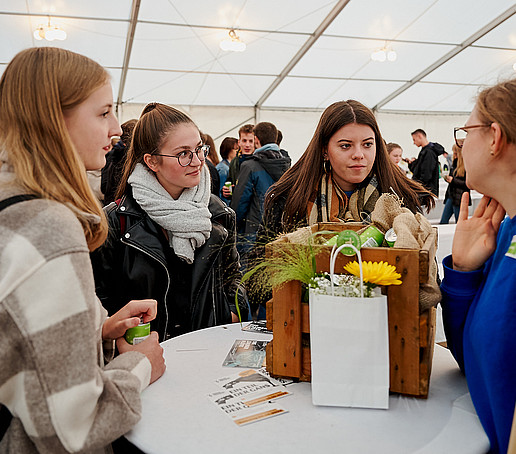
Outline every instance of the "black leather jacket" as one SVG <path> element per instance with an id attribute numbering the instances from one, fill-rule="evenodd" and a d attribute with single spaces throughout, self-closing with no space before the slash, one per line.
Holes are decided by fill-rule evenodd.
<path id="1" fill-rule="evenodd" d="M 159 224 L 153 222 L 132 197 L 132 192 L 122 198 L 118 207 L 113 203 L 105 208 L 109 224 L 109 235 L 104 245 L 91 254 L 97 294 L 110 316 L 131 300 L 150 298 L 158 300 L 158 313 L 156 318 L 151 324 L 151 329 L 158 331 L 161 342 L 169 337 L 170 329 L 174 321 L 170 319 L 170 311 L 166 304 L 174 290 L 171 286 L 171 277 L 176 270 L 168 268 Z M 248 310 L 246 295 L 240 283 L 241 276 L 239 258 L 235 245 L 235 213 L 212 194 L 209 205 L 209 209 L 212 215 L 212 230 L 209 238 L 204 245 L 196 250 L 192 271 L 190 302 L 191 325 L 188 330 L 190 331 L 231 322 L 231 311 L 236 314 L 235 293 L 239 293 L 239 304 L 242 320 L 247 320 Z"/>

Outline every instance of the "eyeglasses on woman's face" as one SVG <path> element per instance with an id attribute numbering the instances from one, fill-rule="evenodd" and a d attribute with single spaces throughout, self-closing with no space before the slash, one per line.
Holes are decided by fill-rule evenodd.
<path id="1" fill-rule="evenodd" d="M 461 127 L 455 127 L 454 130 L 454 137 L 456 145 L 460 148 L 462 148 L 465 139 L 466 139 L 468 132 L 469 128 L 470 129 L 485 127 L 489 127 L 492 125 L 490 124 L 476 124 L 478 125 L 473 125 Z"/>
<path id="2" fill-rule="evenodd" d="M 153 153 L 154 156 L 158 156 L 169 157 L 177 158 L 179 165 L 183 167 L 186 167 L 190 165 L 193 159 L 193 155 L 195 152 L 199 161 L 204 162 L 210 150 L 210 145 L 204 144 L 196 147 L 194 151 L 188 150 L 184 150 L 180 151 L 177 155 L 172 155 L 156 153 Z"/>

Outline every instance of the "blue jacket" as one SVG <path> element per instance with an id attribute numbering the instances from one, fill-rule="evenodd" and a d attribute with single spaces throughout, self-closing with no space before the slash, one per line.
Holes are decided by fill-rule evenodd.
<path id="1" fill-rule="evenodd" d="M 279 147 L 275 144 L 268 144 L 256 150 L 252 156 L 241 164 L 240 171 L 237 183 L 235 187 L 231 203 L 231 207 L 235 210 L 237 222 L 237 232 L 247 234 L 250 238 L 254 236 L 261 222 L 265 195 L 270 186 L 277 181 L 290 166 L 292 160 L 280 152 Z"/>
<path id="2" fill-rule="evenodd" d="M 224 201 L 228 206 L 230 202 L 230 201 L 222 196 L 222 189 L 227 180 L 229 169 L 230 164 L 228 160 L 226 159 L 221 160 L 216 166 L 217 172 L 218 170 L 220 184 L 219 185 L 219 196 L 223 202 Z"/>
<path id="3" fill-rule="evenodd" d="M 443 260 L 445 275 L 441 288 L 443 295 L 442 303 L 444 323 L 448 346 L 466 377 L 471 396 L 478 415 L 491 444 L 491 453 L 505 453 L 507 450 L 516 401 L 516 217 L 503 221 L 498 234 L 496 250 L 480 270 L 465 273 L 453 270 L 450 255 Z"/>

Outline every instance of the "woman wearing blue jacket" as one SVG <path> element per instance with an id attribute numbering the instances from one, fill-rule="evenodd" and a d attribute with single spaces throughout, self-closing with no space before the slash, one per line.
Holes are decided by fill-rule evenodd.
<path id="1" fill-rule="evenodd" d="M 471 396 L 480 420 L 489 438 L 493 454 L 507 452 L 516 399 L 516 188 L 514 184 L 516 171 L 516 79 L 486 89 L 479 95 L 474 109 L 464 127 L 455 128 L 456 143 L 460 146 L 460 139 L 465 138 L 462 146 L 467 186 L 481 192 L 484 196 L 472 217 L 468 219 L 469 193 L 463 194 L 451 255 L 444 259 L 445 276 L 441 287 L 443 295 L 442 306 L 446 334 L 449 347 L 467 379 Z"/>

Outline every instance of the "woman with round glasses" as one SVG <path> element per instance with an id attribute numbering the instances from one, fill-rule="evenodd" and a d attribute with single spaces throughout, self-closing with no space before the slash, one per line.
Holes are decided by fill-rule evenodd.
<path id="1" fill-rule="evenodd" d="M 118 193 L 118 203 L 106 207 L 110 233 L 104 245 L 92 255 L 97 293 L 109 313 L 115 312 L 130 299 L 141 295 L 158 300 L 158 314 L 150 326 L 157 331 L 161 340 L 206 327 L 238 321 L 235 296 L 238 292 L 241 317 L 247 321 L 247 299 L 240 284 L 239 259 L 235 244 L 235 214 L 218 197 L 211 195 L 209 171 L 204 162 L 210 148 L 202 143 L 198 128 L 187 115 L 171 107 L 156 102 L 146 106 L 135 127 Z"/>
<path id="2" fill-rule="evenodd" d="M 469 390 L 479 418 L 489 438 L 492 453 L 507 453 L 516 400 L 516 184 L 516 78 L 486 89 L 479 94 L 475 107 L 463 128 L 456 128 L 457 145 L 462 145 L 467 185 L 484 195 L 472 217 L 468 218 L 469 193 L 463 193 L 451 254 L 443 260 L 445 275 L 441 288 L 443 296 L 442 304 L 445 329 L 449 348 L 466 376 Z"/>

